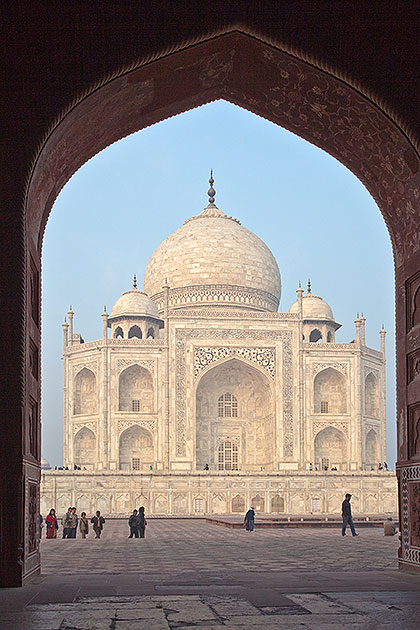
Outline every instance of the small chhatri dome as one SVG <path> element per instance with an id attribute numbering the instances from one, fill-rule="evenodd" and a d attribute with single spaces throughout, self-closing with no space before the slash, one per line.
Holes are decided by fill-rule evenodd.
<path id="1" fill-rule="evenodd" d="M 50 470 L 51 468 L 51 466 L 49 462 L 45 458 L 41 458 L 40 462 L 40 466 L 41 470 Z"/>
<path id="2" fill-rule="evenodd" d="M 335 321 L 331 307 L 320 297 L 311 293 L 311 284 L 309 279 L 308 284 L 308 292 L 302 296 L 302 300 L 303 318 L 313 320 L 326 320 Z M 289 309 L 288 313 L 299 313 L 299 300 L 296 300 Z"/>
<path id="3" fill-rule="evenodd" d="M 172 303 L 174 308 L 201 306 L 206 305 L 243 308 L 264 311 L 277 311 L 281 293 L 281 280 L 277 262 L 267 245 L 253 233 L 242 226 L 238 220 L 224 213 L 214 204 L 215 192 L 213 186 L 214 180 L 211 173 L 208 205 L 201 213 L 186 220 L 182 226 L 162 242 L 153 254 L 146 268 L 144 279 L 144 290 L 160 304 L 162 287 L 166 278 L 172 295 L 176 296 Z"/>
<path id="4" fill-rule="evenodd" d="M 122 295 L 115 303 L 112 309 L 109 319 L 127 316 L 151 316 L 157 318 L 159 318 L 158 308 L 151 298 L 145 293 L 141 291 L 137 288 L 137 283 L 136 276 L 134 276 L 133 288 Z"/>

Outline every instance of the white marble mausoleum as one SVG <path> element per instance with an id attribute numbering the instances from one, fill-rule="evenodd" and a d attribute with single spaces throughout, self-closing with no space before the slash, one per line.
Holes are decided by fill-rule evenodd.
<path id="1" fill-rule="evenodd" d="M 365 345 L 365 317 L 356 317 L 354 340 L 337 344 L 334 334 L 341 325 L 335 321 L 332 309 L 322 298 L 299 287 L 296 300 L 286 312 L 278 312 L 282 284 L 277 263 L 269 248 L 240 222 L 216 208 L 212 177 L 208 205 L 202 212 L 191 218 L 159 245 L 146 267 L 143 293 L 135 284 L 116 301 L 109 316 L 104 311 L 102 339 L 85 342 L 73 329 L 73 311 L 64 325 L 64 465 L 70 469 L 42 471 L 41 508 L 43 515 L 53 506 L 61 515 L 70 504 L 90 514 L 97 509 L 106 514 L 125 515 L 144 504 L 148 513 L 157 515 L 242 512 L 251 504 L 260 512 L 277 513 L 339 512 L 344 492 L 350 492 L 355 513 L 395 512 L 397 499 L 395 473 L 378 470 L 378 463 L 385 461 L 385 329 L 380 331 L 379 351 Z"/>

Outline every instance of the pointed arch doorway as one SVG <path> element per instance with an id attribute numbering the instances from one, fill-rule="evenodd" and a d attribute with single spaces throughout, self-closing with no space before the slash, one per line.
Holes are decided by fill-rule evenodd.
<path id="1" fill-rule="evenodd" d="M 292 131 L 333 155 L 350 169 L 365 185 L 379 205 L 390 231 L 396 261 L 397 307 L 397 360 L 400 366 L 398 379 L 399 467 L 400 484 L 408 498 L 403 504 L 401 564 L 419 568 L 411 524 L 416 513 L 420 482 L 420 457 L 411 427 L 417 426 L 419 402 L 410 383 L 414 381 L 420 338 L 417 332 L 416 297 L 420 284 L 420 255 L 417 245 L 420 224 L 418 208 L 419 172 L 417 153 L 405 134 L 389 116 L 347 83 L 260 38 L 252 37 L 245 32 L 233 31 L 188 47 L 178 42 L 176 53 L 163 55 L 148 65 L 135 64 L 130 71 L 116 67 L 111 81 L 98 77 L 102 87 L 78 95 L 50 129 L 33 160 L 28 186 L 18 191 L 25 199 L 25 238 L 19 229 L 14 236 L 16 247 L 10 260 L 19 252 L 17 264 L 21 292 L 19 296 L 5 299 L 18 314 L 22 339 L 22 351 L 18 354 L 6 347 L 3 359 L 18 394 L 11 408 L 9 400 L 3 399 L 4 411 L 16 420 L 16 431 L 2 446 L 7 454 L 14 453 L 8 486 L 2 487 L 2 514 L 6 522 L 18 515 L 18 526 L 3 536 L 2 585 L 17 585 L 40 570 L 35 523 L 38 501 L 40 445 L 39 438 L 40 384 L 30 365 L 40 361 L 40 262 L 44 229 L 55 198 L 65 183 L 84 162 L 112 142 L 162 119 L 218 98 L 224 98 Z"/>

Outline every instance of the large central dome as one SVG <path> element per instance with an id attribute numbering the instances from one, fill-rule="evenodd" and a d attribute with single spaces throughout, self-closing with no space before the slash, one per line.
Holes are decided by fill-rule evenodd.
<path id="1" fill-rule="evenodd" d="M 262 311 L 277 311 L 281 293 L 281 280 L 277 263 L 269 248 L 254 234 L 242 226 L 238 220 L 226 215 L 214 203 L 213 179 L 210 178 L 210 203 L 201 213 L 185 221 L 182 226 L 161 243 L 152 256 L 145 271 L 144 290 L 158 304 L 160 311 L 164 306 L 162 287 L 166 284 L 170 286 L 170 304 L 172 308 L 222 305 Z"/>

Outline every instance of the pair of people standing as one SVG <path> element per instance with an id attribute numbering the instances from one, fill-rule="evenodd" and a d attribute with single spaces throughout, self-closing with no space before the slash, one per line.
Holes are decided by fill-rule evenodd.
<path id="1" fill-rule="evenodd" d="M 133 536 L 136 538 L 145 538 L 145 529 L 147 522 L 145 516 L 145 509 L 142 505 L 138 511 L 135 509 L 129 519 L 130 534 L 128 538 L 133 538 Z"/>
<path id="2" fill-rule="evenodd" d="M 63 533 L 62 538 L 76 538 L 77 525 L 79 521 L 78 517 L 76 513 L 76 507 L 69 507 L 65 515 L 62 520 L 63 529 Z"/>

